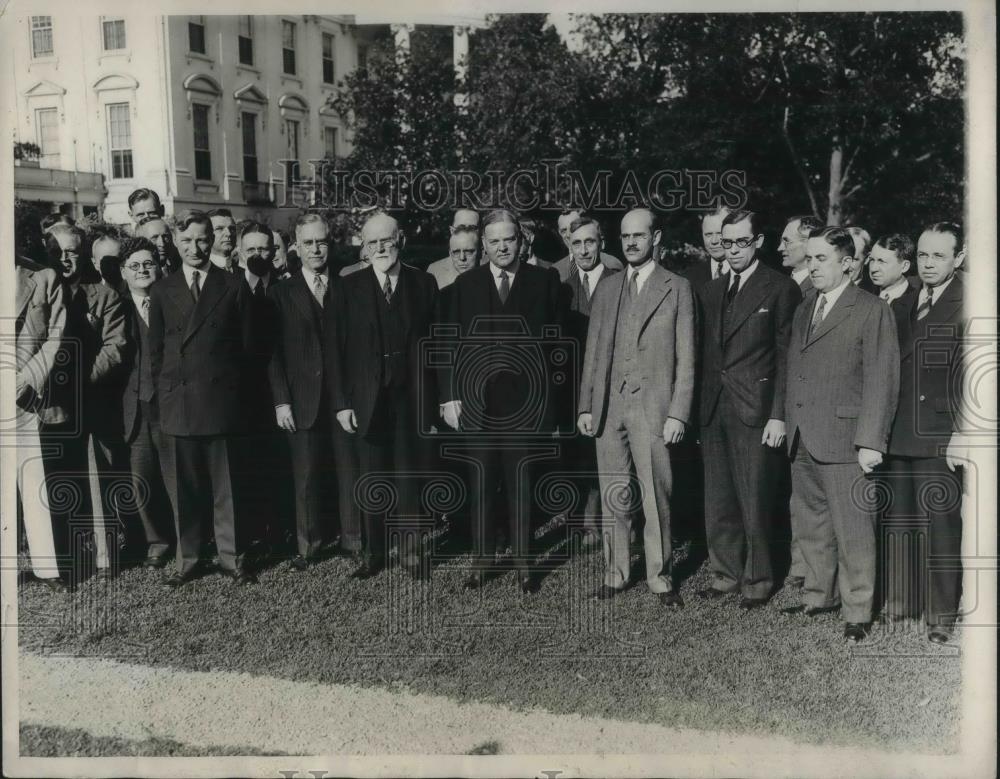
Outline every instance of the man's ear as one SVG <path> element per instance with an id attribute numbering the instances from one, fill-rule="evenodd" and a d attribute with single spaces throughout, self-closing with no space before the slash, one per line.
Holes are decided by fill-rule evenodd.
<path id="1" fill-rule="evenodd" d="M 406 238 L 405 234 L 400 230 L 397 234 L 397 252 L 401 252 L 404 248 L 406 243 Z"/>
<path id="2" fill-rule="evenodd" d="M 964 262 L 966 258 L 966 252 L 967 251 L 963 250 L 956 255 L 956 261 L 955 268 L 961 267 Z"/>
<path id="3" fill-rule="evenodd" d="M 653 246 L 659 245 L 661 240 L 661 230 L 655 230 L 652 237 Z"/>
<path id="4" fill-rule="evenodd" d="M 453 226 L 449 226 L 449 231 L 450 235 L 454 235 L 456 231 L 456 230 L 455 226 L 451 225 Z"/>
<path id="5" fill-rule="evenodd" d="M 902 272 L 904 276 L 909 273 L 911 266 L 910 260 L 905 260 L 901 263 L 903 268 Z"/>
<path id="6" fill-rule="evenodd" d="M 758 250 L 762 247 L 765 237 L 763 233 L 762 233 L 757 236 L 755 246 Z"/>
<path id="7" fill-rule="evenodd" d="M 840 261 L 842 270 L 848 274 L 851 272 L 851 267 L 854 259 L 853 254 L 846 254 L 842 256 Z"/>

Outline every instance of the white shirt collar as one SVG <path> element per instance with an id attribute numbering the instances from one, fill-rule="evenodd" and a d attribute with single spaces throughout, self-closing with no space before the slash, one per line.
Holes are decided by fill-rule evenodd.
<path id="1" fill-rule="evenodd" d="M 228 257 L 228 258 L 221 254 L 215 253 L 214 252 L 210 254 L 210 261 L 220 269 L 227 270 L 231 267 L 232 261 L 232 256 Z"/>
<path id="2" fill-rule="evenodd" d="M 508 279 L 508 283 L 512 284 L 517 271 L 512 269 L 513 264 L 505 268 L 500 268 L 493 263 L 489 263 L 490 270 L 498 286 L 499 285 L 501 272 L 506 272 Z"/>
<path id="3" fill-rule="evenodd" d="M 849 278 L 846 274 L 843 281 L 838 287 L 833 290 L 817 295 L 817 307 L 821 298 L 826 297 L 826 305 L 824 311 L 824 319 L 828 314 L 844 291 L 851 283 Z"/>
<path id="4" fill-rule="evenodd" d="M 796 283 L 801 285 L 804 280 L 809 276 L 809 272 L 807 268 L 802 267 L 791 272 L 791 277 Z"/>
<path id="5" fill-rule="evenodd" d="M 577 266 L 580 280 L 582 284 L 583 277 L 587 277 L 591 292 L 595 289 L 596 285 L 602 276 L 604 271 L 604 265 L 602 262 L 598 262 L 590 271 L 585 271 Z"/>
<path id="6" fill-rule="evenodd" d="M 303 265 L 300 271 L 311 290 L 315 284 L 315 277 L 320 276 L 323 278 L 324 282 L 328 284 L 329 278 L 329 265 L 323 271 L 317 272 Z"/>
<path id="7" fill-rule="evenodd" d="M 711 275 L 713 280 L 717 278 L 721 275 L 726 275 L 732 270 L 724 257 L 720 267 L 719 260 L 709 257 Z"/>
<path id="8" fill-rule="evenodd" d="M 185 263 L 181 266 L 188 288 L 192 285 L 193 273 L 197 270 L 199 274 L 199 289 L 203 288 L 204 283 L 210 266 L 204 266 L 201 268 L 195 268 Z"/>
<path id="9" fill-rule="evenodd" d="M 254 291 L 259 280 L 263 280 L 265 290 L 271 285 L 271 272 L 262 277 L 260 277 L 253 273 L 248 268 L 244 268 L 244 272 L 245 278 L 251 290 Z"/>
<path id="10" fill-rule="evenodd" d="M 905 293 L 909 286 L 907 278 L 902 275 L 895 283 L 888 287 L 880 290 L 879 295 L 882 299 L 890 303 L 901 297 Z"/>
<path id="11" fill-rule="evenodd" d="M 632 276 L 637 276 L 637 289 L 640 293 L 644 285 L 653 271 L 656 264 L 650 257 L 642 267 L 637 270 L 632 266 L 628 266 L 627 271 L 628 276 L 627 283 L 631 284 Z"/>
<path id="12" fill-rule="evenodd" d="M 740 272 L 740 284 L 741 288 L 746 285 L 747 280 L 757 268 L 759 264 L 759 260 L 755 259 L 750 266 Z M 734 276 L 730 272 L 728 286 L 732 286 Z M 728 268 L 728 262 L 726 264 Z"/>
<path id="13" fill-rule="evenodd" d="M 386 274 L 373 267 L 374 272 L 380 289 L 384 289 L 387 276 L 390 280 L 390 287 L 394 292 L 397 285 L 400 272 L 400 264 L 398 259 L 393 268 Z"/>
<path id="14" fill-rule="evenodd" d="M 130 290 L 130 294 L 133 301 L 137 309 L 141 312 L 143 304 L 143 301 L 148 301 L 150 296 L 140 296 L 136 294 Z"/>
<path id="15" fill-rule="evenodd" d="M 949 279 L 943 283 L 935 287 L 930 287 L 931 303 L 932 305 L 938 301 L 943 293 L 954 279 L 954 272 Z M 926 298 L 928 289 L 927 285 L 923 283 L 921 290 L 920 297 L 921 301 Z"/>

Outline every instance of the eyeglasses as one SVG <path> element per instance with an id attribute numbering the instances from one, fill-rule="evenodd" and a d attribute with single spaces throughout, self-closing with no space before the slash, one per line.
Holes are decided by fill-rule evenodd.
<path id="1" fill-rule="evenodd" d="M 306 239 L 297 243 L 304 249 L 310 250 L 315 247 L 325 249 L 329 247 L 329 240 L 320 240 Z"/>
<path id="2" fill-rule="evenodd" d="M 364 243 L 364 248 L 370 252 L 380 251 L 386 248 L 394 248 L 397 244 L 397 238 L 382 238 L 384 239 L 372 240 Z"/>
<path id="3" fill-rule="evenodd" d="M 135 273 L 141 270 L 151 270 L 157 267 L 156 263 L 149 261 L 145 261 L 141 263 L 127 263 L 124 267 L 131 272 Z"/>
<path id="4" fill-rule="evenodd" d="M 753 236 L 736 239 L 737 240 L 727 239 L 722 239 L 721 244 L 722 248 L 729 249 L 733 247 L 734 245 L 742 249 L 748 248 L 750 246 L 755 242 L 757 236 Z"/>
<path id="5" fill-rule="evenodd" d="M 242 255 L 267 255 L 273 251 L 273 247 L 248 247 L 241 250 Z"/>

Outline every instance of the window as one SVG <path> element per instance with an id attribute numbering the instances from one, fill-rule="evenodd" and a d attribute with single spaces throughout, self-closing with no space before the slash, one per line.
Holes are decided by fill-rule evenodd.
<path id="1" fill-rule="evenodd" d="M 111 161 L 111 178 L 116 179 L 127 179 L 133 177 L 133 163 L 130 120 L 130 107 L 128 103 L 116 103 L 107 105 L 109 146 Z"/>
<path id="2" fill-rule="evenodd" d="M 114 19 L 102 18 L 103 46 L 105 51 L 119 50 L 126 48 L 125 20 L 120 18 Z"/>
<path id="3" fill-rule="evenodd" d="M 253 29 L 252 25 L 253 21 L 252 16 L 242 14 L 239 18 L 238 47 L 238 56 L 240 64 L 251 66 L 254 64 L 253 53 Z"/>
<path id="4" fill-rule="evenodd" d="M 199 180 L 212 180 L 210 144 L 209 135 L 209 116 L 210 106 L 193 102 L 192 107 L 193 130 L 194 134 L 195 178 Z"/>
<path id="5" fill-rule="evenodd" d="M 337 128 L 333 127 L 324 127 L 324 150 L 325 158 L 330 159 L 336 158 L 337 154 Z"/>
<path id="6" fill-rule="evenodd" d="M 323 33 L 322 38 L 322 68 L 323 82 L 332 85 L 335 81 L 334 35 L 327 33 Z"/>
<path id="7" fill-rule="evenodd" d="M 204 16 L 190 16 L 188 24 L 189 51 L 202 54 L 206 53 L 205 33 Z"/>
<path id="8" fill-rule="evenodd" d="M 286 186 L 291 187 L 295 182 L 299 180 L 299 134 L 300 124 L 299 120 L 285 119 L 285 127 L 287 142 Z"/>
<path id="9" fill-rule="evenodd" d="M 248 184 L 258 183 L 257 141 L 256 136 L 256 114 L 249 112 L 243 112 L 241 118 L 243 157 L 243 181 Z"/>
<path id="10" fill-rule="evenodd" d="M 31 16 L 32 52 L 32 56 L 36 58 L 54 54 L 52 16 Z"/>
<path id="11" fill-rule="evenodd" d="M 367 62 L 368 50 L 367 46 L 359 45 L 357 49 L 357 66 L 359 70 L 365 70 L 367 67 Z"/>
<path id="12" fill-rule="evenodd" d="M 36 119 L 37 144 L 41 150 L 40 166 L 44 168 L 58 168 L 60 160 L 58 121 L 58 111 L 55 107 L 36 110 Z"/>
<path id="13" fill-rule="evenodd" d="M 296 58 L 295 45 L 296 27 L 295 23 L 282 20 L 283 73 L 292 75 L 296 75 Z"/>

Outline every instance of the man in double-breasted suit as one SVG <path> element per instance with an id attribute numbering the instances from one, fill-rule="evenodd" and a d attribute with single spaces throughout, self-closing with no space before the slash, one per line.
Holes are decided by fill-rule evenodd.
<path id="1" fill-rule="evenodd" d="M 756 256 L 764 238 L 754 212 L 736 211 L 726 216 L 722 225 L 722 244 L 731 270 L 702 288 L 700 429 L 704 458 L 705 523 L 712 574 L 711 586 L 698 594 L 711 600 L 735 592 L 742 592 L 741 608 L 749 610 L 765 604 L 773 589 L 770 525 L 775 506 L 775 480 L 787 463 L 783 449 L 785 438 L 785 389 L 788 347 L 793 313 L 802 296 L 795 282 L 764 265 Z"/>
<path id="2" fill-rule="evenodd" d="M 48 429 L 60 430 L 68 421 L 67 408 L 59 405 L 53 375 L 62 344 L 66 318 L 63 287 L 54 271 L 19 256 L 16 260 L 15 331 L 17 454 L 17 485 L 34 576 L 58 593 L 67 591 L 57 560 L 57 535 L 59 554 L 65 554 L 64 523 L 50 514 L 50 506 L 55 505 L 48 497 L 47 474 L 60 466 L 50 446 L 44 446 Z M 60 524 L 58 533 L 55 522 Z"/>
<path id="3" fill-rule="evenodd" d="M 582 360 L 586 345 L 593 297 L 599 285 L 611 282 L 617 271 L 606 266 L 601 259 L 604 243 L 599 223 L 587 217 L 582 217 L 570 224 L 568 237 L 571 254 L 553 266 L 559 275 L 565 299 L 563 304 L 566 320 L 566 334 L 577 344 L 578 366 L 575 381 L 579 382 L 582 371 Z M 596 543 L 599 539 L 599 530 L 602 512 L 600 487 L 597 471 L 596 443 L 590 436 L 579 435 L 563 445 L 569 462 L 582 474 L 592 474 L 587 480 L 587 486 L 582 482 L 581 498 L 574 510 L 575 515 L 582 513 L 586 532 L 586 543 Z M 560 419 L 560 426 L 575 430 L 574 411 L 571 400 L 566 401 L 566 420 Z"/>
<path id="4" fill-rule="evenodd" d="M 137 509 L 143 528 L 146 547 L 145 568 L 163 568 L 173 543 L 173 518 L 167 483 L 174 471 L 171 460 L 172 450 L 165 446 L 160 427 L 156 390 L 152 375 L 149 337 L 150 289 L 161 277 L 156 244 L 142 237 L 124 240 L 120 256 L 123 279 L 127 288 L 123 300 L 128 338 L 131 345 L 122 403 L 124 441 L 128 444 L 133 484 L 138 501 Z"/>
<path id="5" fill-rule="evenodd" d="M 331 355 L 329 374 L 336 417 L 343 430 L 356 435 L 361 474 L 394 473 L 393 486 L 398 499 L 392 511 L 399 519 L 394 521 L 371 506 L 361 506 L 364 523 L 364 557 L 356 578 L 368 578 L 383 568 L 394 533 L 387 533 L 387 521 L 398 528 L 400 564 L 416 579 L 427 578 L 421 517 L 417 471 L 425 469 L 431 458 L 427 440 L 420 429 L 421 420 L 433 420 L 436 403 L 432 372 L 422 361 L 418 346 L 421 339 L 429 336 L 435 310 L 436 283 L 432 275 L 403 264 L 399 258 L 405 239 L 395 219 L 383 213 L 368 218 L 361 233 L 371 267 L 345 278 L 337 290 L 336 329 L 346 334 L 336 342 L 343 347 Z"/>
<path id="6" fill-rule="evenodd" d="M 446 321 L 457 329 L 457 340 L 452 344 L 454 361 L 442 366 L 439 376 L 440 411 L 448 427 L 469 432 L 474 448 L 469 452 L 479 466 L 470 470 L 469 484 L 475 561 L 466 588 L 482 587 L 494 555 L 495 537 L 491 507 L 500 486 L 504 488 L 514 562 L 522 592 L 537 592 L 538 582 L 529 569 L 530 510 L 533 504 L 532 472 L 537 454 L 531 454 L 529 442 L 544 437 L 550 442 L 554 425 L 551 368 L 543 349 L 548 331 L 556 331 L 561 324 L 558 275 L 551 268 L 545 269 L 519 261 L 520 247 L 523 238 L 517 218 L 508 210 L 494 210 L 483 218 L 483 246 L 488 262 L 459 276 L 452 286 L 452 302 Z"/>
<path id="7" fill-rule="evenodd" d="M 341 282 L 328 264 L 330 244 L 329 226 L 319 214 L 304 214 L 296 222 L 295 235 L 302 265 L 289 279 L 273 287 L 268 295 L 275 307 L 277 327 L 268 373 L 277 424 L 286 433 L 290 449 L 295 495 L 297 554 L 292 560 L 293 570 L 305 570 L 313 563 L 325 540 L 333 537 L 335 529 L 329 518 L 325 494 L 332 466 L 335 470 L 342 549 L 357 553 L 361 551 L 360 515 L 353 493 L 357 472 L 356 453 L 353 442 L 334 420 L 330 391 L 329 364 L 335 353 L 335 299 L 330 291 Z"/>
<path id="8" fill-rule="evenodd" d="M 597 437 L 597 451 L 603 495 L 621 494 L 616 484 L 629 475 L 639 482 L 645 519 L 644 542 L 647 586 L 667 608 L 683 607 L 683 600 L 672 581 L 670 510 L 672 478 L 668 446 L 681 440 L 691 413 L 695 372 L 695 316 L 693 295 L 689 282 L 659 266 L 652 257 L 660 236 L 648 209 L 633 209 L 622 219 L 621 238 L 628 269 L 597 290 L 593 301 L 580 392 L 578 426 L 583 434 Z M 606 573 L 597 597 L 607 599 L 622 591 L 630 580 L 630 538 L 632 506 L 606 505 L 602 532 Z"/>
<path id="9" fill-rule="evenodd" d="M 237 534 L 232 467 L 234 436 L 244 428 L 240 395 L 244 374 L 244 354 L 254 349 L 249 313 L 240 278 L 217 267 L 209 259 L 214 236 L 211 219 L 200 211 L 182 213 L 178 221 L 177 243 L 183 262 L 181 269 L 152 287 L 149 332 L 151 368 L 157 391 L 161 428 L 167 445 L 173 449 L 174 472 L 170 479 L 177 534 L 177 569 L 164 583 L 172 588 L 182 586 L 197 576 L 206 529 L 211 516 L 220 566 L 238 585 L 254 581 L 243 565 L 242 543 Z"/>
<path id="10" fill-rule="evenodd" d="M 844 637 L 853 642 L 864 640 L 871 627 L 876 564 L 873 497 L 863 481 L 883 459 L 899 391 L 899 348 L 892 312 L 884 301 L 860 290 L 850 282 L 850 259 L 855 248 L 849 231 L 836 227 L 814 231 L 806 244 L 807 261 L 814 288 L 805 297 L 794 315 L 788 362 L 786 408 L 789 446 L 792 459 L 792 522 L 807 569 L 801 605 L 788 609 L 812 615 L 841 608 L 845 622 Z"/>
<path id="11" fill-rule="evenodd" d="M 962 394 L 955 377 L 963 376 L 963 340 L 966 324 L 963 280 L 956 271 L 965 259 L 963 230 L 957 224 L 942 222 L 927 227 L 918 240 L 916 258 L 921 286 L 909 311 L 907 335 L 902 347 L 899 406 L 892 427 L 885 473 L 894 500 L 884 516 L 883 539 L 886 545 L 886 617 L 892 618 L 925 616 L 930 641 L 945 644 L 952 636 L 961 598 L 962 478 L 965 459 L 960 445 L 962 429 Z"/>

